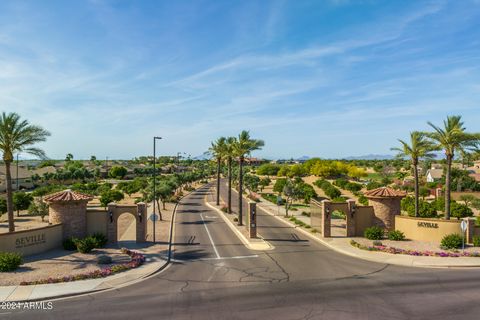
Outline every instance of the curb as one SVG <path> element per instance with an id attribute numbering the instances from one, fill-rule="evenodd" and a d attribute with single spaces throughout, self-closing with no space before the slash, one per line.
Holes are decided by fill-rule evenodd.
<path id="1" fill-rule="evenodd" d="M 260 251 L 273 250 L 274 246 L 269 243 L 269 242 L 265 240 L 260 236 L 259 237 L 258 245 L 263 245 L 266 247 L 264 248 L 257 248 L 253 247 L 251 241 L 244 236 L 229 219 L 225 216 L 223 212 L 209 203 L 205 196 L 205 201 L 204 201 L 207 206 L 216 211 L 217 211 L 224 221 L 229 227 L 237 236 L 245 246 L 246 247 L 251 250 Z"/>
<path id="2" fill-rule="evenodd" d="M 337 247 L 332 245 L 326 241 L 319 238 L 312 234 L 306 230 L 294 224 L 289 221 L 283 219 L 283 217 L 272 214 L 267 208 L 260 207 L 262 210 L 271 216 L 294 228 L 312 239 L 317 241 L 323 245 L 336 252 L 355 258 L 371 262 L 382 264 L 386 264 L 406 267 L 423 268 L 453 269 L 464 268 L 479 268 L 480 265 L 442 265 L 420 264 L 414 262 L 408 263 L 395 263 L 383 261 L 379 261 L 375 259 L 368 257 L 360 256 L 354 253 Z M 388 259 L 391 255 L 386 253 L 384 253 Z"/>

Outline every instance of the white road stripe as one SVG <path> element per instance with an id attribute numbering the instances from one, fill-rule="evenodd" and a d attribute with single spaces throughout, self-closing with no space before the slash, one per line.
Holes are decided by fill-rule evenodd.
<path id="1" fill-rule="evenodd" d="M 211 242 L 213 248 L 217 257 L 217 259 L 221 258 L 215 245 L 212 238 L 208 228 L 206 224 L 202 214 L 200 214 L 201 218 L 203 222 L 203 224 L 207 232 L 209 238 Z"/>

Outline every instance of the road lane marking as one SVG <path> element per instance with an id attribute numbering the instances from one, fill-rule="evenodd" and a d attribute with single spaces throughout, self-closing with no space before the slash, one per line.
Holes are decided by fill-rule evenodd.
<path id="1" fill-rule="evenodd" d="M 207 234 L 210 240 L 215 253 L 218 259 L 220 256 L 216 247 L 212 238 L 209 230 L 206 224 L 202 214 L 200 214 L 200 216 L 203 222 L 203 224 L 207 232 Z"/>
<path id="2" fill-rule="evenodd" d="M 210 258 L 206 258 L 186 259 L 172 259 L 170 260 L 174 262 L 178 262 L 195 261 L 213 261 L 225 260 L 236 259 L 244 259 L 257 258 L 260 256 L 258 255 L 248 255 L 244 256 L 236 256 L 230 257 Z M 162 256 L 162 258 L 166 259 L 166 257 Z"/>

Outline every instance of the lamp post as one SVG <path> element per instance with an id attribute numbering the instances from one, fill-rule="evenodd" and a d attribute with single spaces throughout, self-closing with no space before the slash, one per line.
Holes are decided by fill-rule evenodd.
<path id="1" fill-rule="evenodd" d="M 163 138 L 159 137 L 155 137 L 154 135 L 153 140 L 153 243 L 155 243 L 156 239 L 155 233 L 156 217 L 156 140 L 158 139 L 159 140 Z"/>
<path id="2" fill-rule="evenodd" d="M 19 191 L 19 155 L 17 152 L 16 163 L 17 161 L 16 166 L 16 183 L 17 191 Z"/>

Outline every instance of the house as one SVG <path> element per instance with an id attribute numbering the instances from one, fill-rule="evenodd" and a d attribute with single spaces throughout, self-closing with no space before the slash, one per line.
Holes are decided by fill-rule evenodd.
<path id="1" fill-rule="evenodd" d="M 442 179 L 443 175 L 443 169 L 439 169 L 434 168 L 427 170 L 426 177 L 427 182 L 434 182 L 439 180 Z"/>
<path id="2" fill-rule="evenodd" d="M 16 165 L 11 165 L 10 169 L 12 180 L 12 186 L 13 190 L 22 189 L 28 189 L 33 188 L 33 184 L 31 178 L 32 174 L 26 167 L 22 166 L 18 166 L 18 179 L 17 176 L 17 169 Z M 0 165 L 0 192 L 6 192 L 6 169 L 5 165 Z M 16 184 L 18 180 L 18 185 Z"/>

